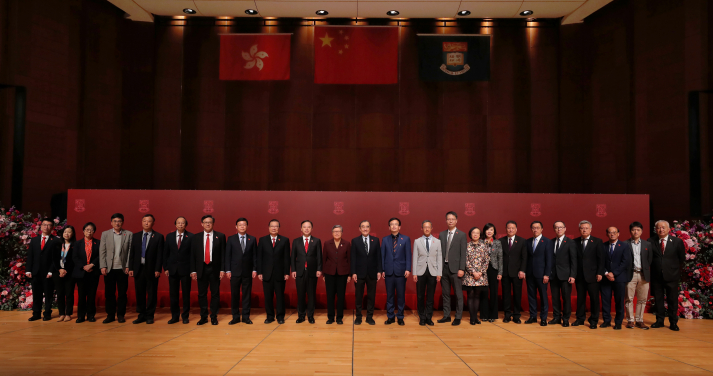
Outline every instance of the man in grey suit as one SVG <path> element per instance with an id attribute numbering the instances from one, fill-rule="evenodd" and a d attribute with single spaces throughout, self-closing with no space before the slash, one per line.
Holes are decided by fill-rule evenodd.
<path id="1" fill-rule="evenodd" d="M 124 323 L 127 303 L 128 277 L 129 270 L 128 265 L 129 255 L 131 244 L 132 232 L 123 229 L 124 217 L 121 213 L 116 213 L 111 216 L 112 229 L 103 232 L 101 236 L 99 251 L 101 272 L 104 277 L 105 295 L 106 302 L 105 305 L 107 316 L 103 323 L 108 323 L 112 322 L 117 318 L 119 323 Z"/>
<path id="2" fill-rule="evenodd" d="M 424 220 L 422 226 L 423 236 L 414 241 L 412 262 L 413 278 L 417 285 L 417 304 L 420 321 L 419 325 L 423 326 L 427 324 L 431 326 L 435 325 L 432 320 L 434 297 L 436 285 L 441 280 L 442 268 L 442 253 L 440 243 L 431 235 L 432 229 L 432 224 L 430 220 Z M 426 295 L 424 302 L 424 294 Z"/>
<path id="3" fill-rule="evenodd" d="M 639 222 L 633 222 L 629 227 L 631 235 L 630 239 L 626 241 L 630 246 L 632 253 L 632 265 L 629 271 L 629 281 L 627 285 L 627 293 L 625 305 L 625 313 L 628 322 L 626 328 L 632 328 L 636 327 L 644 329 L 650 329 L 643 321 L 643 315 L 648 297 L 651 264 L 653 260 L 653 247 L 651 243 L 640 238 L 643 232 L 643 225 Z M 636 309 L 634 315 L 634 296 L 637 300 Z"/>
<path id="4" fill-rule="evenodd" d="M 461 231 L 456 228 L 457 220 L 457 214 L 451 211 L 446 214 L 446 219 L 448 230 L 442 231 L 439 235 L 443 257 L 443 269 L 441 281 L 443 304 L 443 311 L 444 317 L 438 320 L 439 323 L 450 322 L 451 297 L 450 293 L 452 285 L 457 301 L 457 307 L 455 319 L 453 320 L 452 325 L 460 325 L 463 309 L 462 278 L 465 274 L 466 264 L 467 241 L 465 232 Z"/>

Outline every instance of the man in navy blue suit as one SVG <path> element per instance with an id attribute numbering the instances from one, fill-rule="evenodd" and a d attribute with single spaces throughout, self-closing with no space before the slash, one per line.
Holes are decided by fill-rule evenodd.
<path id="1" fill-rule="evenodd" d="M 602 310 L 603 322 L 599 328 L 603 328 L 611 326 L 611 312 L 612 290 L 614 295 L 616 313 L 614 330 L 621 330 L 622 323 L 624 318 L 624 304 L 626 288 L 629 279 L 629 275 L 632 262 L 632 253 L 629 244 L 618 240 L 619 234 L 618 228 L 614 227 L 608 227 L 607 234 L 609 241 L 605 245 L 606 249 L 605 260 L 605 277 L 601 283 L 600 289 L 602 305 Z"/>
<path id="2" fill-rule="evenodd" d="M 531 230 L 534 236 L 526 241 L 527 246 L 526 281 L 529 305 L 530 317 L 525 323 L 530 324 L 537 322 L 537 294 L 540 293 L 540 300 L 542 308 L 540 316 L 541 317 L 540 326 L 547 326 L 548 303 L 547 286 L 552 269 L 553 257 L 554 250 L 552 241 L 546 237 L 542 236 L 543 226 L 540 221 L 535 221 L 531 223 Z"/>
<path id="3" fill-rule="evenodd" d="M 389 227 L 391 234 L 382 239 L 381 248 L 381 252 L 383 271 L 382 275 L 385 279 L 387 294 L 387 300 L 386 307 L 388 319 L 384 322 L 387 326 L 395 322 L 394 305 L 394 295 L 395 289 L 398 296 L 398 312 L 396 316 L 398 320 L 398 325 L 404 325 L 405 288 L 407 279 L 410 275 L 412 262 L 411 241 L 409 237 L 399 233 L 401 226 L 401 221 L 397 218 L 391 218 L 389 221 Z"/>
<path id="4" fill-rule="evenodd" d="M 227 242 L 223 265 L 231 287 L 231 307 L 232 319 L 228 325 L 234 325 L 241 322 L 240 308 L 242 305 L 242 322 L 249 324 L 253 324 L 250 318 L 251 306 L 251 297 L 252 281 L 257 275 L 257 264 L 256 257 L 257 239 L 253 236 L 247 235 L 248 221 L 246 218 L 241 217 L 236 220 L 236 224 L 237 234 L 228 237 Z"/>

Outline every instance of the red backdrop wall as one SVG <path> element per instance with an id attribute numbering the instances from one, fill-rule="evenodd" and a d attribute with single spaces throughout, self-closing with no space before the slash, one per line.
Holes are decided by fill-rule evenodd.
<path id="1" fill-rule="evenodd" d="M 238 217 L 246 217 L 249 221 L 248 234 L 259 237 L 266 235 L 269 221 L 276 217 L 281 223 L 280 233 L 292 239 L 300 236 L 300 222 L 308 218 L 314 222 L 313 235 L 325 241 L 331 237 L 331 227 L 336 224 L 344 226 L 344 239 L 351 239 L 359 235 L 358 226 L 363 219 L 371 222 L 373 236 L 383 237 L 389 234 L 387 223 L 390 217 L 399 217 L 402 222 L 401 232 L 413 240 L 421 236 L 420 223 L 426 219 L 433 221 L 435 233 L 446 230 L 445 213 L 452 210 L 459 214 L 458 228 L 466 231 L 475 226 L 481 227 L 488 222 L 495 224 L 500 236 L 504 235 L 505 221 L 516 220 L 519 226 L 518 235 L 530 238 L 529 223 L 535 220 L 543 221 L 546 237 L 553 237 L 552 224 L 559 219 L 567 225 L 567 235 L 573 238 L 578 236 L 578 222 L 585 219 L 593 223 L 593 236 L 605 238 L 605 227 L 616 226 L 621 229 L 622 239 L 628 238 L 628 225 L 635 220 L 644 223 L 644 237 L 649 237 L 649 195 L 536 194 L 476 193 L 355 192 L 238 191 L 128 190 L 69 190 L 69 223 L 79 228 L 91 220 L 98 226 L 97 237 L 104 231 L 110 229 L 110 216 L 119 211 L 125 216 L 125 228 L 131 231 L 141 231 L 141 219 L 146 212 L 156 216 L 155 230 L 165 235 L 174 230 L 174 218 L 185 215 L 189 223 L 188 230 L 195 233 L 201 231 L 200 218 L 207 213 L 215 216 L 215 230 L 230 236 L 236 233 L 235 222 Z M 264 307 L 264 297 L 260 281 L 256 278 L 253 283 L 252 296 L 253 307 Z M 168 285 L 167 278 L 163 277 L 159 284 L 159 306 L 169 306 Z M 416 308 L 416 285 L 409 279 L 406 292 L 406 306 Z M 230 307 L 230 284 L 224 280 L 221 284 L 221 307 Z M 287 306 L 296 307 L 296 291 L 293 279 L 287 282 Z M 386 297 L 384 283 L 380 282 L 377 288 L 377 308 L 383 309 Z M 325 285 L 320 281 L 318 287 L 318 308 L 326 307 Z M 347 308 L 354 308 L 353 287 L 351 283 L 347 289 Z M 436 289 L 435 309 L 442 309 L 440 285 Z M 103 280 L 97 293 L 98 305 L 104 305 Z M 133 279 L 129 287 L 129 304 L 134 304 Z M 197 286 L 194 281 L 192 291 L 192 302 L 197 305 Z M 528 303 L 524 293 L 523 306 Z M 577 301 L 573 295 L 573 307 Z"/>

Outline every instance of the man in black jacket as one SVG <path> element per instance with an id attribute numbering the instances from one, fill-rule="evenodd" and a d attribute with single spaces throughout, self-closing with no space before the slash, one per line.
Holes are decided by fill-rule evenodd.
<path id="1" fill-rule="evenodd" d="M 292 244 L 291 260 L 292 276 L 296 282 L 296 286 L 298 302 L 298 316 L 296 323 L 301 323 L 305 321 L 306 314 L 310 324 L 315 324 L 314 313 L 317 282 L 322 270 L 322 247 L 320 239 L 311 236 L 313 225 L 309 219 L 301 222 L 301 228 L 302 236 L 294 240 Z M 305 297 L 308 299 L 305 304 Z"/>
<path id="2" fill-rule="evenodd" d="M 142 225 L 143 231 L 135 233 L 132 240 L 129 256 L 129 276 L 134 277 L 135 285 L 136 308 L 138 315 L 137 319 L 133 321 L 133 324 L 139 324 L 145 322 L 148 324 L 153 324 L 157 300 L 157 289 L 162 267 L 162 259 L 164 247 L 164 239 L 163 235 L 153 230 L 155 219 L 152 214 L 145 214 L 142 219 Z"/>
<path id="3" fill-rule="evenodd" d="M 176 231 L 167 235 L 164 244 L 163 266 L 165 273 L 169 280 L 169 286 L 170 302 L 172 318 L 167 323 L 172 324 L 179 322 L 179 313 L 182 318 L 183 324 L 189 324 L 189 319 L 191 286 L 190 269 L 190 241 L 194 235 L 186 230 L 187 224 L 187 218 L 180 216 L 175 221 Z M 182 294 L 183 310 L 180 309 L 179 294 L 179 290 Z"/>
<path id="4" fill-rule="evenodd" d="M 253 324 L 250 319 L 252 279 L 257 275 L 256 255 L 257 239 L 253 236 L 247 235 L 248 220 L 242 217 L 237 219 L 236 224 L 237 234 L 230 236 L 227 243 L 224 263 L 226 274 L 230 282 L 231 290 L 231 307 L 232 319 L 229 323 L 230 326 L 241 322 L 240 310 L 241 304 L 243 309 L 242 318 L 242 322 L 249 324 Z"/>
<path id="5" fill-rule="evenodd" d="M 362 322 L 362 305 L 364 297 L 364 287 L 366 286 L 367 311 L 366 322 L 370 325 L 375 325 L 373 318 L 376 287 L 377 282 L 380 278 L 382 269 L 379 238 L 370 236 L 370 222 L 365 220 L 360 223 L 359 228 L 361 235 L 351 240 L 351 260 L 350 265 L 352 277 L 355 285 L 355 319 L 354 324 L 359 326 Z"/>
<path id="6" fill-rule="evenodd" d="M 654 249 L 651 267 L 651 289 L 655 299 L 656 313 L 656 321 L 650 328 L 659 328 L 664 327 L 664 319 L 668 315 L 671 330 L 678 331 L 677 320 L 679 286 L 681 275 L 681 270 L 685 262 L 685 247 L 682 240 L 669 234 L 670 226 L 667 221 L 660 220 L 655 223 L 656 235 L 648 239 Z M 667 313 L 664 305 L 664 292 L 668 306 Z"/>
<path id="7" fill-rule="evenodd" d="M 574 242 L 577 248 L 577 277 L 575 281 L 577 296 L 577 302 L 576 321 L 571 325 L 575 326 L 584 325 L 586 314 L 586 299 L 588 293 L 589 295 L 591 313 L 589 319 L 589 325 L 590 329 L 597 329 L 600 311 L 600 283 L 604 274 L 605 252 L 601 239 L 591 236 L 592 226 L 591 222 L 584 220 L 579 223 L 579 228 L 581 236 L 575 239 Z"/>
<path id="8" fill-rule="evenodd" d="M 548 324 L 560 324 L 564 327 L 568 327 L 571 314 L 571 298 L 572 284 L 574 284 L 577 276 L 577 248 L 574 242 L 565 235 L 566 231 L 566 227 L 563 221 L 557 221 L 553 225 L 556 237 L 552 239 L 554 246 L 554 254 L 553 267 L 550 281 L 550 285 L 553 307 L 553 318 Z"/>
<path id="9" fill-rule="evenodd" d="M 220 286 L 220 282 L 224 274 L 222 262 L 223 261 L 226 244 L 226 240 L 225 235 L 213 230 L 214 222 L 214 218 L 210 215 L 206 215 L 201 218 L 201 222 L 204 230 L 201 234 L 195 234 L 191 242 L 191 278 L 198 281 L 198 297 L 201 318 L 197 325 L 203 325 L 207 323 L 208 309 L 208 303 L 207 296 L 209 286 L 211 295 L 210 307 L 211 325 L 218 325 L 217 316 L 220 304 L 220 298 L 219 294 Z"/>
<path id="10" fill-rule="evenodd" d="M 274 219 L 269 222 L 269 234 L 259 239 L 257 249 L 257 268 L 258 278 L 262 281 L 263 285 L 265 304 L 266 316 L 265 324 L 269 324 L 277 319 L 278 324 L 284 324 L 285 310 L 284 294 L 285 288 L 285 283 L 289 277 L 290 265 L 290 243 L 288 238 L 278 234 L 279 232 L 280 224 L 278 220 Z M 276 312 L 273 304 L 273 298 L 276 298 Z"/>
<path id="11" fill-rule="evenodd" d="M 526 239 L 516 235 L 517 231 L 517 223 L 511 220 L 506 223 L 506 228 L 507 236 L 500 239 L 503 252 L 502 292 L 503 296 L 504 316 L 503 322 L 507 323 L 512 320 L 514 323 L 521 324 L 520 318 L 522 309 L 522 286 L 527 262 Z"/>
<path id="12" fill-rule="evenodd" d="M 41 318 L 45 321 L 51 320 L 52 306 L 54 298 L 54 287 L 51 270 L 52 264 L 52 255 L 58 251 L 62 243 L 57 236 L 52 235 L 52 231 L 54 227 L 54 221 L 48 218 L 44 218 L 41 222 L 41 234 L 31 239 L 27 255 L 26 272 L 26 277 L 31 279 L 33 304 L 33 315 L 27 321 L 35 321 Z M 42 317 L 42 310 L 43 298 L 45 303 L 44 317 Z"/>

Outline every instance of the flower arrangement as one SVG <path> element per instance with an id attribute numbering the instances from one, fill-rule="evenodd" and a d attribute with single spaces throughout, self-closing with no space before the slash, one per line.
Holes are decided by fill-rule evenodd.
<path id="1" fill-rule="evenodd" d="M 674 225 L 670 231 L 670 235 L 682 239 L 684 244 L 686 255 L 683 271 L 683 280 L 680 285 L 678 299 L 679 303 L 678 312 L 679 317 L 692 319 L 699 318 L 713 318 L 713 264 L 713 226 L 709 223 L 698 221 L 674 221 Z"/>

